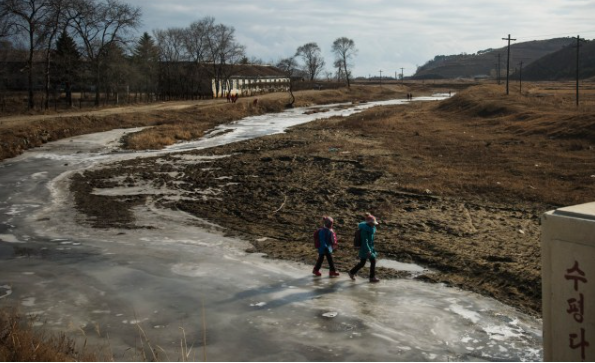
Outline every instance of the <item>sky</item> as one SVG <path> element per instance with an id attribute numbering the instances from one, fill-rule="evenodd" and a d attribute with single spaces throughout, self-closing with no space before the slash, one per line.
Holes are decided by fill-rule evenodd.
<path id="1" fill-rule="evenodd" d="M 334 57 L 331 51 L 333 41 L 341 36 L 354 40 L 358 52 L 353 61 L 352 73 L 354 77 L 394 76 L 402 73 L 406 77 L 414 74 L 416 69 L 437 55 L 472 54 L 484 49 L 505 47 L 509 33 L 516 43 L 562 37 L 595 38 L 595 0 L 464 0 L 456 1 L 434 0 L 263 0 L 119 0 L 142 9 L 142 25 L 137 31 L 152 34 L 153 30 L 188 26 L 193 22 L 208 16 L 214 17 L 216 22 L 234 27 L 237 42 L 245 46 L 248 58 L 255 57 L 273 65 L 279 60 L 293 55 L 298 47 L 314 41 L 321 48 L 327 71 L 333 72 Z"/>

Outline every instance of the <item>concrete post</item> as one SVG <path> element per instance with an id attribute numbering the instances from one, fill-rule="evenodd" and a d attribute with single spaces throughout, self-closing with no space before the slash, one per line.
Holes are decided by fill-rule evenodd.
<path id="1" fill-rule="evenodd" d="M 547 212 L 542 217 L 542 233 L 541 237 L 542 253 L 542 292 L 544 361 L 595 361 L 595 203 L 588 203 Z"/>

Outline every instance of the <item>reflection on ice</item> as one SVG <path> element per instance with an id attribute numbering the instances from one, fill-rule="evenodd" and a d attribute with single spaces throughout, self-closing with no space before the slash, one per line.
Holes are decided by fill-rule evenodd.
<path id="1" fill-rule="evenodd" d="M 417 273 L 428 271 L 428 269 L 418 265 L 411 263 L 405 263 L 397 261 L 382 258 L 377 260 L 377 267 L 384 267 L 389 268 L 400 271 L 406 271 L 410 272 Z"/>
<path id="2" fill-rule="evenodd" d="M 339 116 L 346 117 L 376 106 L 381 106 L 405 104 L 411 101 L 397 100 L 377 101 L 354 105 L 347 103 L 289 109 L 283 112 L 275 114 L 268 114 L 249 117 L 225 125 L 221 125 L 210 131 L 205 138 L 195 141 L 178 143 L 165 148 L 169 151 L 178 151 L 196 149 L 202 149 L 250 139 L 284 132 L 287 128 L 316 120 Z M 417 97 L 414 101 L 434 101 L 444 99 L 449 95 L 436 95 L 428 97 Z"/>

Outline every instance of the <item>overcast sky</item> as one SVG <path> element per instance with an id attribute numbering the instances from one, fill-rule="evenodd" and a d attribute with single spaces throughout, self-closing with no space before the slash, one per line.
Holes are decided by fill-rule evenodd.
<path id="1" fill-rule="evenodd" d="M 579 35 L 588 39 L 595 39 L 595 0 L 463 0 L 457 1 L 421 0 L 232 0 L 121 0 L 143 10 L 143 25 L 139 32 L 176 27 L 185 27 L 206 16 L 212 16 L 218 22 L 235 28 L 237 40 L 246 47 L 248 57 L 256 57 L 273 63 L 281 58 L 293 55 L 298 47 L 309 42 L 316 42 L 322 50 L 328 72 L 332 71 L 333 57 L 331 50 L 332 42 L 339 37 L 347 37 L 354 40 L 358 53 L 354 61 L 353 76 L 378 76 L 393 76 L 403 68 L 405 76 L 412 75 L 417 67 L 438 55 L 467 53 L 471 54 L 483 49 L 504 47 L 508 33 L 519 42 Z"/>

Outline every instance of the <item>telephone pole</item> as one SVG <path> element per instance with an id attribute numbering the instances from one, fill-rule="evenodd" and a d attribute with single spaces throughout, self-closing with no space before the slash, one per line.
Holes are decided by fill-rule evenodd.
<path id="1" fill-rule="evenodd" d="M 516 41 L 516 39 L 511 39 L 510 34 L 509 34 L 507 38 L 502 38 L 502 40 L 506 40 L 508 41 L 508 45 L 507 50 L 508 48 L 507 55 L 507 64 L 506 83 L 506 93 L 508 96 L 509 92 L 509 80 L 510 60 L 510 42 L 512 41 Z"/>
<path id="2" fill-rule="evenodd" d="M 378 71 L 380 72 L 380 87 L 382 84 L 382 70 Z"/>
<path id="3" fill-rule="evenodd" d="M 576 53 L 576 105 L 578 108 L 579 104 L 579 56 L 580 42 L 585 40 L 580 38 L 580 35 L 577 35 L 576 40 L 577 38 Z"/>
<path id="4" fill-rule="evenodd" d="M 403 72 L 404 68 L 400 68 L 401 70 L 401 83 L 403 83 L 404 79 L 404 77 Z"/>

